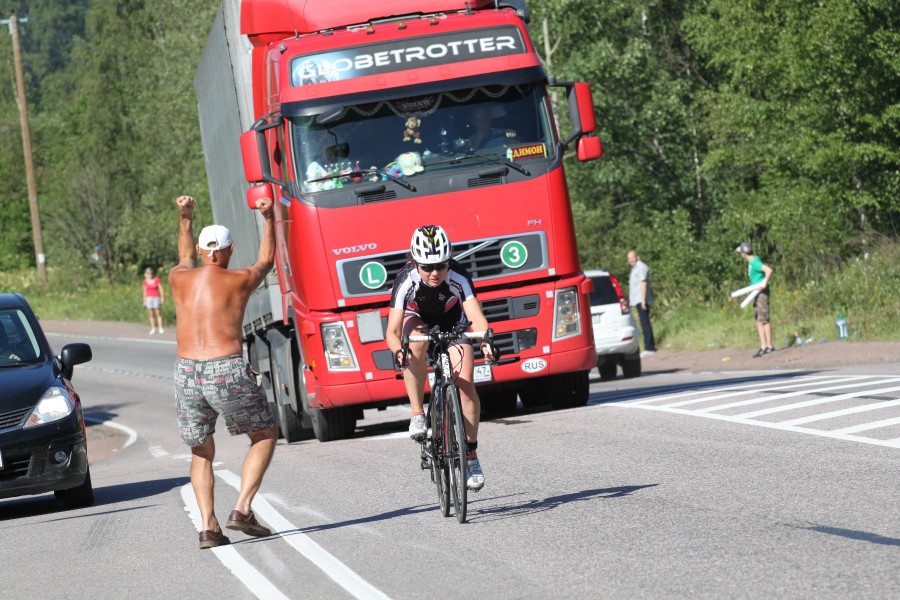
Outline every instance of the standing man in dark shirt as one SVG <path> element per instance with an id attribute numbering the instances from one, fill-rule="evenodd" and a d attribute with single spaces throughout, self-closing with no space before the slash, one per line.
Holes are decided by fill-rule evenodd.
<path id="1" fill-rule="evenodd" d="M 639 354 L 643 357 L 654 354 L 656 350 L 654 337 L 650 320 L 650 309 L 652 301 L 652 293 L 648 266 L 640 258 L 635 250 L 630 250 L 627 255 L 628 262 L 632 266 L 629 279 L 629 303 L 637 309 L 644 340 L 644 351 Z"/>

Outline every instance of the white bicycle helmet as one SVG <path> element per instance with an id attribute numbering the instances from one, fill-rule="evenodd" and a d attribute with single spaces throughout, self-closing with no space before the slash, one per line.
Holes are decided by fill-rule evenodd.
<path id="1" fill-rule="evenodd" d="M 428 225 L 416 229 L 412 235 L 410 250 L 412 258 L 416 263 L 426 265 L 435 264 L 449 261 L 451 256 L 451 243 L 445 231 L 440 226 Z"/>

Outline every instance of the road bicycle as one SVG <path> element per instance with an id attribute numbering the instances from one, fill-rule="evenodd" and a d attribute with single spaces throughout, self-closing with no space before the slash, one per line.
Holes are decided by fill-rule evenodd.
<path id="1" fill-rule="evenodd" d="M 466 436 L 458 389 L 453 380 L 449 348 L 462 340 L 469 339 L 482 340 L 491 346 L 493 353 L 492 363 L 497 361 L 498 353 L 493 343 L 492 329 L 476 333 L 466 331 L 472 323 L 459 323 L 450 331 L 441 331 L 437 325 L 429 330 L 424 328 L 417 334 L 402 337 L 401 366 L 407 365 L 410 342 L 429 342 L 427 356 L 433 368 L 433 379 L 431 385 L 431 395 L 426 414 L 428 429 L 426 435 L 418 440 L 421 445 L 421 469 L 431 471 L 431 478 L 437 488 L 442 516 L 449 516 L 451 500 L 458 523 L 466 522 L 468 473 L 466 457 Z"/>

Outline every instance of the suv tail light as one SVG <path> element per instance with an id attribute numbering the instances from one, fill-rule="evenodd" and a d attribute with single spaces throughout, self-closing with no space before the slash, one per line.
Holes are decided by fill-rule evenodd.
<path id="1" fill-rule="evenodd" d="M 630 308 L 628 300 L 624 296 L 619 282 L 616 277 L 610 274 L 610 279 L 617 294 L 622 313 L 624 315 L 630 314 Z"/>

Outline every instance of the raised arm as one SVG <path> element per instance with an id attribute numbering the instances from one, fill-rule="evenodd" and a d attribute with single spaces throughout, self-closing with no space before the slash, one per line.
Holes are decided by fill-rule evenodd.
<path id="1" fill-rule="evenodd" d="M 256 200 L 257 208 L 264 218 L 263 236 L 261 241 L 257 260 L 249 269 L 251 273 L 251 287 L 255 289 L 264 279 L 274 266 L 275 248 L 274 205 L 274 200 L 271 198 L 261 198 Z"/>
<path id="2" fill-rule="evenodd" d="M 183 195 L 175 199 L 179 209 L 178 242 L 179 262 L 173 270 L 183 268 L 194 268 L 196 265 L 196 252 L 192 229 L 192 225 L 193 213 L 196 201 L 193 197 Z"/>

